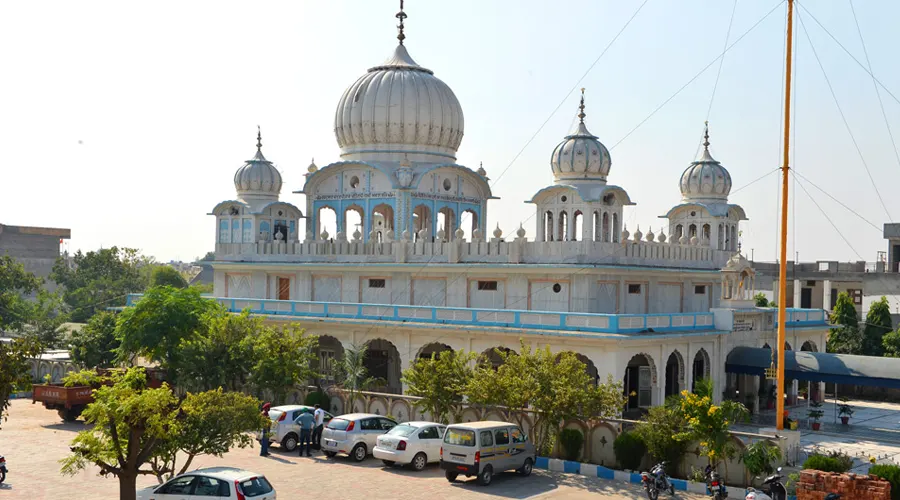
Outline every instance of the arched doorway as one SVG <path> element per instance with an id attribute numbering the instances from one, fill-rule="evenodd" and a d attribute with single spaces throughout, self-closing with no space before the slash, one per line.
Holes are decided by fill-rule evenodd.
<path id="1" fill-rule="evenodd" d="M 394 218 L 394 210 L 389 204 L 379 204 L 372 209 L 371 227 L 371 231 L 374 231 L 378 241 L 384 241 L 387 235 L 387 232 L 393 230 Z"/>
<path id="2" fill-rule="evenodd" d="M 492 367 L 496 371 L 503 362 L 503 359 L 500 353 L 501 352 L 514 355 L 518 354 L 514 350 L 504 347 L 497 346 L 487 349 L 482 352 L 478 359 L 479 365 Z"/>
<path id="3" fill-rule="evenodd" d="M 817 346 L 814 341 L 806 340 L 801 347 L 801 351 L 812 352 L 818 352 Z"/>
<path id="4" fill-rule="evenodd" d="M 367 348 L 366 355 L 363 362 L 369 377 L 374 377 L 380 381 L 371 389 L 377 392 L 384 392 L 398 394 L 402 393 L 400 357 L 399 352 L 391 342 L 379 338 L 366 342 Z"/>
<path id="5" fill-rule="evenodd" d="M 698 381 L 709 377 L 710 373 L 710 362 L 708 352 L 702 348 L 698 350 L 693 359 L 692 366 L 692 392 L 696 391 L 696 385 Z"/>
<path id="6" fill-rule="evenodd" d="M 343 358 L 344 348 L 339 340 L 329 335 L 322 335 L 318 337 L 318 344 L 316 348 L 316 357 L 314 361 L 314 369 L 319 375 L 314 384 L 322 387 L 326 387 L 335 383 L 338 372 L 339 364 Z"/>
<path id="7" fill-rule="evenodd" d="M 432 237 L 434 234 L 431 210 L 427 205 L 421 204 L 423 205 L 418 205 L 414 208 L 413 213 L 414 240 L 417 241 L 419 231 L 426 230 Z"/>
<path id="8" fill-rule="evenodd" d="M 649 355 L 642 353 L 632 357 L 626 367 L 623 383 L 624 393 L 627 398 L 625 413 L 631 416 L 639 415 L 652 405 L 652 393 L 656 378 L 654 365 L 652 359 Z"/>
<path id="9" fill-rule="evenodd" d="M 666 374 L 664 394 L 666 398 L 680 394 L 681 387 L 684 385 L 684 360 L 679 351 L 675 350 L 670 355 L 667 360 L 665 372 Z"/>
<path id="10" fill-rule="evenodd" d="M 442 352 L 454 350 L 450 346 L 445 344 L 435 342 L 427 344 L 420 349 L 417 358 L 422 359 L 429 359 L 433 357 L 437 358 Z"/>
<path id="11" fill-rule="evenodd" d="M 358 230 L 361 236 L 365 234 L 364 215 L 364 209 L 360 206 L 355 204 L 346 208 L 344 212 L 343 231 L 345 233 L 345 237 L 349 240 L 353 240 L 353 234 Z"/>
<path id="12" fill-rule="evenodd" d="M 334 209 L 329 206 L 320 206 L 316 214 L 316 234 L 314 235 L 315 239 L 322 239 L 323 233 L 327 233 L 327 239 L 333 239 L 337 232 L 337 215 Z M 260 232 L 264 231 L 268 232 L 268 228 L 260 224 Z"/>
<path id="13" fill-rule="evenodd" d="M 581 362 L 585 365 L 585 371 L 590 377 L 594 385 L 598 385 L 599 381 L 599 374 L 598 370 L 592 361 L 586 356 L 580 353 L 575 352 L 571 351 L 563 351 L 573 354 Z M 562 352 L 557 355 L 557 361 L 563 353 Z"/>

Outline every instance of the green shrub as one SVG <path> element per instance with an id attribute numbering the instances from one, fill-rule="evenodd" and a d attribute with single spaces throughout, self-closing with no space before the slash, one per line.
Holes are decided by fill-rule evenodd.
<path id="1" fill-rule="evenodd" d="M 869 474 L 874 475 L 889 482 L 891 485 L 891 496 L 892 500 L 900 500 L 900 466 L 884 464 L 877 464 L 870 467 Z"/>
<path id="2" fill-rule="evenodd" d="M 780 448 L 765 440 L 761 440 L 754 443 L 747 447 L 743 454 L 742 459 L 748 472 L 753 476 L 765 474 L 770 474 L 774 471 L 773 462 L 780 460 L 782 455 Z"/>
<path id="3" fill-rule="evenodd" d="M 642 460 L 647 451 L 647 447 L 641 438 L 635 432 L 624 432 L 617 437 L 614 442 L 614 449 L 615 455 L 621 467 L 626 470 L 638 470 Z"/>
<path id="4" fill-rule="evenodd" d="M 559 437 L 559 442 L 562 447 L 564 452 L 564 456 L 566 460 L 577 461 L 581 453 L 584 440 L 584 436 L 582 432 L 576 429 L 566 428 L 561 431 Z"/>
<path id="5" fill-rule="evenodd" d="M 330 398 L 327 394 L 320 390 L 316 390 L 318 391 L 311 392 L 306 395 L 304 402 L 305 406 L 314 406 L 318 403 L 324 411 L 328 412 L 330 407 Z"/>
<path id="6" fill-rule="evenodd" d="M 845 472 L 850 469 L 841 460 L 835 457 L 823 455 L 812 455 L 803 463 L 803 469 L 809 469 L 827 472 L 836 472 L 840 473 Z"/>
<path id="7" fill-rule="evenodd" d="M 94 370 L 87 369 L 68 373 L 61 381 L 65 387 L 86 386 L 97 386 L 106 378 L 101 376 Z"/>

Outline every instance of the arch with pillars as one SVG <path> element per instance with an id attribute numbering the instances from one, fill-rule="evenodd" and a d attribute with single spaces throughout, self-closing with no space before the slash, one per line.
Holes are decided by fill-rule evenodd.
<path id="1" fill-rule="evenodd" d="M 517 352 L 512 349 L 500 346 L 489 348 L 482 352 L 478 359 L 478 363 L 485 366 L 490 366 L 496 370 L 503 362 L 502 358 L 498 351 L 513 355 L 517 355 Z"/>
<path id="2" fill-rule="evenodd" d="M 685 367 L 684 359 L 681 353 L 676 348 L 669 356 L 666 362 L 664 396 L 667 397 L 678 395 L 685 385 Z"/>
<path id="3" fill-rule="evenodd" d="M 371 389 L 377 392 L 400 394 L 402 390 L 401 377 L 401 361 L 399 351 L 394 344 L 387 340 L 378 337 L 365 343 L 367 347 L 363 363 L 367 370 L 368 375 L 380 380 L 381 386 Z"/>
<path id="4" fill-rule="evenodd" d="M 430 359 L 433 355 L 436 357 L 440 355 L 440 353 L 448 351 L 453 351 L 453 348 L 449 345 L 437 342 L 433 342 L 425 345 L 420 348 L 416 356 L 416 359 Z"/>

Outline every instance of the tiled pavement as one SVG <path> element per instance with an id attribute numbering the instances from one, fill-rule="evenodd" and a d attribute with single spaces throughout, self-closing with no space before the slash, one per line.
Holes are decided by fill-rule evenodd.
<path id="1" fill-rule="evenodd" d="M 580 476 L 538 471 L 526 479 L 511 473 L 498 477 L 490 487 L 478 487 L 472 482 L 449 484 L 435 465 L 420 473 L 398 468 L 386 469 L 374 458 L 358 464 L 345 458 L 325 459 L 322 455 L 306 458 L 288 455 L 273 447 L 271 457 L 258 457 L 258 448 L 234 450 L 221 459 L 213 457 L 199 457 L 195 463 L 197 467 L 220 465 L 236 466 L 266 475 L 275 486 L 280 500 L 301 498 L 362 500 L 385 499 L 486 499 L 497 498 L 520 499 L 529 498 L 571 500 L 592 499 L 600 495 L 614 499 L 645 499 L 643 491 L 636 486 Z M 76 500 L 116 499 L 118 491 L 117 479 L 98 477 L 96 469 L 71 477 L 60 476 L 58 460 L 67 454 L 69 441 L 85 426 L 80 422 L 65 425 L 58 418 L 56 413 L 31 404 L 30 400 L 13 400 L 9 420 L 3 423 L 0 432 L 0 453 L 8 459 L 11 469 L 6 483 L 0 486 L 0 500 L 17 499 L 59 499 Z M 139 484 L 145 486 L 156 484 L 152 477 L 140 477 Z M 678 497 L 695 499 L 700 497 L 679 493 Z"/>

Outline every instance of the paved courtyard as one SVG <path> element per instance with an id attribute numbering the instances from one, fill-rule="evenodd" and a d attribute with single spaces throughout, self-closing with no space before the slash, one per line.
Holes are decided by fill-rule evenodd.
<path id="1" fill-rule="evenodd" d="M 531 477 L 523 478 L 512 473 L 496 478 L 491 487 L 478 487 L 472 482 L 449 484 L 435 465 L 420 473 L 398 468 L 383 468 L 380 461 L 371 459 L 359 464 L 340 458 L 328 460 L 321 455 L 305 458 L 285 454 L 273 446 L 271 457 L 258 457 L 258 448 L 234 450 L 221 459 L 204 456 L 194 461 L 197 467 L 220 465 L 236 466 L 266 475 L 276 488 L 279 498 L 291 500 L 307 497 L 319 500 L 338 499 L 459 499 L 524 498 L 569 500 L 592 499 L 601 496 L 617 499 L 646 499 L 643 491 L 635 486 L 573 475 L 536 471 Z M 70 499 L 116 499 L 118 494 L 118 481 L 114 478 L 103 478 L 97 475 L 97 468 L 74 477 L 60 476 L 58 460 L 68 454 L 68 443 L 84 425 L 81 421 L 67 425 L 58 419 L 57 414 L 27 400 L 13 400 L 9 420 L 3 423 L 0 432 L 0 454 L 5 455 L 11 468 L 7 483 L 0 485 L 0 499 Z M 157 484 L 153 477 L 140 477 L 138 485 L 147 486 Z M 681 493 L 680 498 L 700 498 Z"/>

